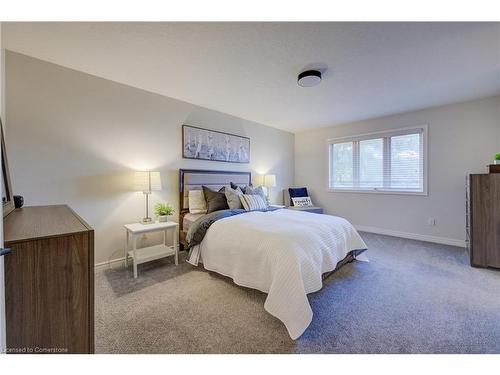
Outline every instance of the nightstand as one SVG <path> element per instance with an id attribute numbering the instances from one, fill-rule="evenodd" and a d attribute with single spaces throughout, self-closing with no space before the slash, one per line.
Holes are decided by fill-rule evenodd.
<path id="1" fill-rule="evenodd" d="M 323 214 L 323 208 L 315 206 L 306 207 L 302 207 L 290 206 L 286 208 L 289 209 L 299 211 L 308 212 L 312 213 Z"/>
<path id="2" fill-rule="evenodd" d="M 146 224 L 136 223 L 124 225 L 126 232 L 125 259 L 125 266 L 128 267 L 128 256 L 132 257 L 133 261 L 133 266 L 134 278 L 137 278 L 137 265 L 154 260 L 173 255 L 175 258 L 175 265 L 178 265 L 179 239 L 178 223 L 174 222 L 158 222 L 151 224 Z M 157 245 L 140 248 L 137 248 L 137 238 L 142 234 L 163 231 L 163 243 Z M 173 233 L 173 246 L 168 246 L 166 243 L 167 234 L 169 231 Z M 132 242 L 132 247 L 129 251 L 130 246 L 130 242 Z"/>

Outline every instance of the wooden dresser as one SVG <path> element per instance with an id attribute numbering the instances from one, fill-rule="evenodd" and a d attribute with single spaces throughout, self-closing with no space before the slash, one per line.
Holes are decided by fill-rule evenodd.
<path id="1" fill-rule="evenodd" d="M 489 267 L 500 268 L 500 174 L 470 174 L 467 180 L 466 208 L 467 212 L 466 230 L 466 242 L 470 257 L 470 262 L 472 266 L 479 267 Z"/>
<path id="2" fill-rule="evenodd" d="M 94 230 L 66 205 L 26 207 L 14 210 L 4 220 L 4 236 L 5 246 L 12 248 L 12 253 L 5 257 L 5 283 L 7 352 L 15 353 L 94 353 Z"/>

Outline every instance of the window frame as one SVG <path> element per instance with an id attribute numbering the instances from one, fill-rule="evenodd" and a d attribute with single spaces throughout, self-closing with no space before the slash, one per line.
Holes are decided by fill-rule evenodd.
<path id="1" fill-rule="evenodd" d="M 410 195 L 423 196 L 428 196 L 428 124 L 392 129 L 349 136 L 332 138 L 327 139 L 327 192 L 334 192 L 380 194 Z M 417 130 L 421 130 L 422 138 L 421 150 L 423 158 L 422 164 L 423 170 L 423 174 L 422 191 L 400 190 L 381 188 L 339 188 L 330 186 L 332 170 L 332 163 L 331 150 L 333 144 L 347 142 L 358 142 L 362 140 L 388 137 L 407 134 L 411 134 Z M 384 142 L 384 154 L 389 151 L 385 149 L 391 145 Z M 388 167 L 387 163 L 390 161 L 384 159 L 384 169 Z M 353 156 L 353 162 L 356 161 L 356 151 Z M 355 148 L 357 143 L 353 143 L 353 151 Z M 353 173 L 357 166 L 353 165 Z"/>

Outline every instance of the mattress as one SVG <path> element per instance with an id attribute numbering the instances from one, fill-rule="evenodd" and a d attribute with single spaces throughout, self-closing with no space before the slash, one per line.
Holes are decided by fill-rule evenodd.
<path id="1" fill-rule="evenodd" d="M 187 232 L 192 224 L 199 218 L 205 215 L 207 215 L 202 213 L 198 214 L 194 214 L 188 213 L 184 215 L 182 225 L 183 231 L 187 233 Z"/>

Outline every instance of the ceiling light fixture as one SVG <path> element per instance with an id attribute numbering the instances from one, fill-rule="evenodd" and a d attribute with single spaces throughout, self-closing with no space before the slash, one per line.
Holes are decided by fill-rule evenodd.
<path id="1" fill-rule="evenodd" d="M 316 70 L 308 70 L 299 74 L 298 77 L 297 82 L 299 86 L 306 87 L 311 87 L 316 85 L 320 83 L 322 78 L 322 75 L 320 71 Z"/>

